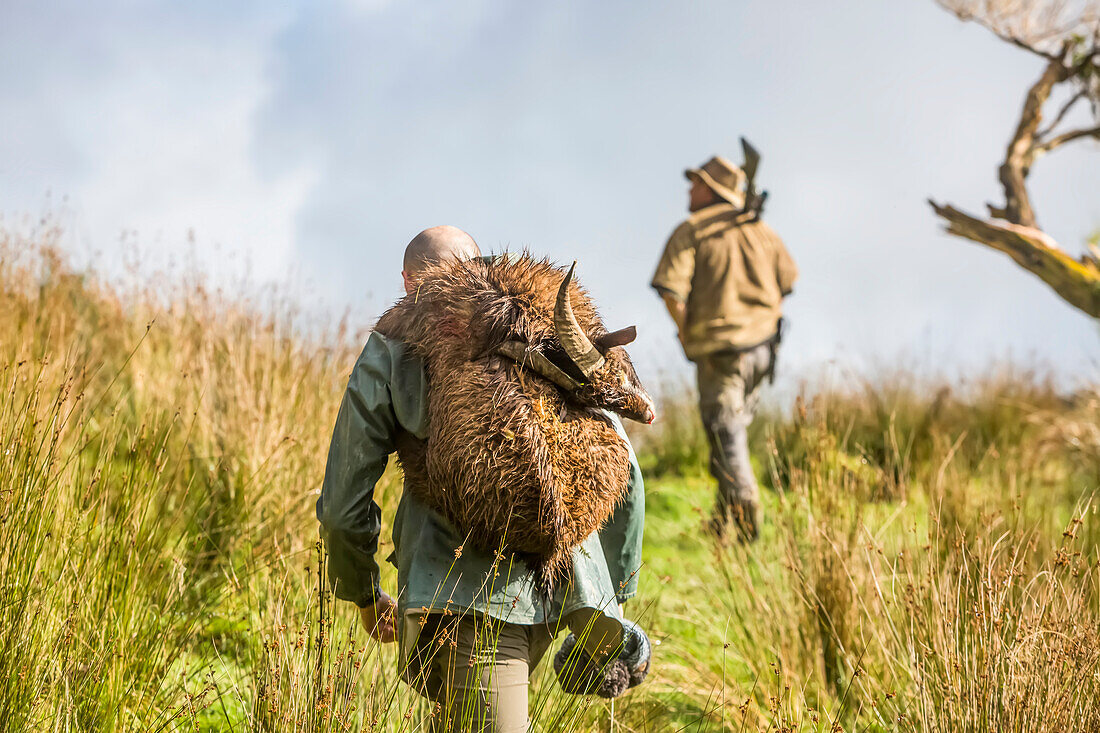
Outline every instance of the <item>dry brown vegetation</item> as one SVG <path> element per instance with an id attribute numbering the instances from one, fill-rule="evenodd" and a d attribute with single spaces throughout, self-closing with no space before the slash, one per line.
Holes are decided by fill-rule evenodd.
<path id="1" fill-rule="evenodd" d="M 53 246 L 57 233 L 46 224 L 29 233 L 0 232 L 0 624 L 0 719 L 3 730 L 423 730 L 427 709 L 397 679 L 393 650 L 367 642 L 350 609 L 319 592 L 319 553 L 313 509 L 336 406 L 364 334 L 304 325 L 294 306 L 268 291 L 249 297 L 216 292 L 194 278 L 145 279 L 121 286 L 73 269 Z M 712 499 L 691 398 L 666 393 L 661 424 L 635 437 L 648 482 L 646 558 L 639 597 L 627 607 L 657 642 L 654 672 L 643 686 L 612 704 L 562 696 L 543 664 L 531 693 L 534 730 L 794 730 L 1031 731 L 1100 730 L 1100 523 L 1093 494 L 1100 485 L 1100 391 L 1085 384 L 1069 392 L 1037 375 L 1006 369 L 970 383 L 947 383 L 901 375 L 808 394 L 794 406 L 759 420 L 752 438 L 767 485 L 763 538 L 754 546 L 714 547 L 699 531 Z M 391 516 L 400 487 L 392 470 L 379 490 L 386 516 Z"/>

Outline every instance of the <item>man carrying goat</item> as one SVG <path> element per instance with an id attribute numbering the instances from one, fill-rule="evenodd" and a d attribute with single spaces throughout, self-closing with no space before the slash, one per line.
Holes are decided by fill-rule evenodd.
<path id="1" fill-rule="evenodd" d="M 645 505 L 641 474 L 617 415 L 649 423 L 654 410 L 622 347 L 633 338 L 633 329 L 608 333 L 570 273 L 529 257 L 481 258 L 472 237 L 453 227 L 435 227 L 419 234 L 406 249 L 403 276 L 407 295 L 381 317 L 353 370 L 336 423 L 317 512 L 329 554 L 329 574 L 337 597 L 356 603 L 367 631 L 380 642 L 400 640 L 402 676 L 433 702 L 434 731 L 526 731 L 528 678 L 561 626 L 569 626 L 580 650 L 560 665 L 559 678 L 566 691 L 616 696 L 641 679 L 648 666 L 648 643 L 638 628 L 623 620 L 619 605 L 636 592 Z M 394 553 L 388 558 L 398 569 L 396 600 L 381 589 L 376 555 L 382 513 L 374 498 L 374 489 L 392 452 L 399 454 L 406 484 L 393 521 Z"/>

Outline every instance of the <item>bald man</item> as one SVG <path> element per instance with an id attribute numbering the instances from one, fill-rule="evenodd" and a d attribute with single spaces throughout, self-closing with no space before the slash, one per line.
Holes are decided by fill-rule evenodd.
<path id="1" fill-rule="evenodd" d="M 456 227 L 448 225 L 441 225 L 424 230 L 410 241 L 404 253 L 402 274 L 406 293 L 411 292 L 415 288 L 416 275 L 426 267 L 449 258 L 464 261 L 479 257 L 481 253 L 474 239 L 466 232 Z"/>
<path id="2" fill-rule="evenodd" d="M 621 623 L 602 611 L 610 604 L 621 603 L 635 593 L 637 564 L 630 558 L 640 558 L 644 501 L 641 473 L 633 457 L 628 492 L 636 509 L 617 512 L 599 536 L 609 564 L 599 582 L 575 576 L 572 591 L 585 601 L 565 603 L 564 592 L 549 602 L 537 595 L 533 577 L 521 560 L 509 559 L 506 573 L 497 557 L 473 549 L 453 526 L 405 490 L 393 520 L 394 553 L 388 558 L 398 569 L 397 600 L 381 589 L 376 560 L 382 515 L 372 493 L 399 441 L 427 439 L 427 378 L 422 361 L 398 341 L 373 332 L 353 370 L 335 426 L 317 513 L 329 555 L 329 577 L 337 597 L 357 604 L 366 631 L 379 642 L 399 641 L 402 678 L 438 705 L 431 722 L 433 731 L 527 731 L 528 679 L 561 626 L 568 625 L 592 659 L 599 659 L 603 650 L 617 646 L 622 636 Z M 421 231 L 406 247 L 402 273 L 406 293 L 413 293 L 426 267 L 450 259 L 465 261 L 481 255 L 470 235 L 450 225 Z"/>

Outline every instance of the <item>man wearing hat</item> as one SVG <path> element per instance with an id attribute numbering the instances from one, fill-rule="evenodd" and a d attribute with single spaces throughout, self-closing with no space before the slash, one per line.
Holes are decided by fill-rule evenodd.
<path id="1" fill-rule="evenodd" d="M 746 206 L 746 189 L 751 189 L 745 171 L 722 157 L 714 157 L 699 168 L 684 171 L 690 183 L 689 217 L 674 230 L 667 243 L 651 283 L 663 299 L 676 326 L 686 357 L 696 364 L 701 416 L 710 442 L 710 471 L 718 482 L 717 502 L 710 527 L 721 538 L 732 522 L 741 540 L 756 540 L 759 529 L 759 492 L 749 455 L 747 430 L 753 416 L 759 384 L 773 373 L 780 334 L 782 299 L 791 293 L 798 268 L 777 234 L 760 219 L 759 205 Z"/>

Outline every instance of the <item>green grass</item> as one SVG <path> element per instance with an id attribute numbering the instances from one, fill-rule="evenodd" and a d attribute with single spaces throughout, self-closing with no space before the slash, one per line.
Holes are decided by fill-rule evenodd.
<path id="1" fill-rule="evenodd" d="M 340 323 L 328 331 L 302 322 L 295 305 L 268 291 L 252 298 L 217 292 L 195 278 L 152 277 L 122 285 L 73 271 L 51 246 L 58 233 L 46 227 L 25 237 L 0 230 L 0 729 L 14 731 L 268 731 L 426 731 L 427 706 L 399 681 L 394 648 L 374 645 L 358 627 L 355 610 L 325 593 L 313 510 L 336 406 L 364 335 Z M 1093 496 L 1100 484 L 1100 391 L 1093 387 L 1064 395 L 1042 376 L 1006 367 L 970 384 L 951 384 L 900 373 L 806 396 L 754 423 L 751 439 L 763 488 L 764 522 L 759 543 L 719 547 L 701 531 L 713 501 L 703 440 L 688 385 L 660 386 L 662 421 L 633 435 L 647 478 L 646 547 L 639 594 L 625 609 L 656 641 L 653 671 L 644 685 L 614 703 L 561 695 L 546 662 L 536 674 L 531 703 L 534 730 L 705 731 L 775 730 L 1040 731 L 1100 729 L 1100 524 Z M 385 516 L 392 516 L 401 483 L 393 466 L 378 489 Z"/>

